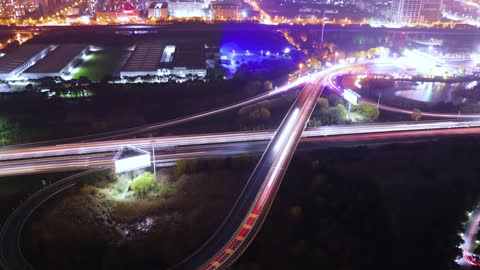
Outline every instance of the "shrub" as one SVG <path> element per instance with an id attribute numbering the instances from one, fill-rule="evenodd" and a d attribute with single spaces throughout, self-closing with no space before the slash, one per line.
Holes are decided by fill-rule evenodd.
<path id="1" fill-rule="evenodd" d="M 135 178 L 132 182 L 130 186 L 136 196 L 144 196 L 148 194 L 149 192 L 154 191 L 157 185 L 157 183 L 155 177 L 152 173 L 148 172 L 146 172 L 141 175 Z"/>
<path id="2" fill-rule="evenodd" d="M 421 119 L 422 117 L 422 112 L 418 109 L 414 109 L 412 112 L 411 116 L 413 120 L 417 121 Z"/>
<path id="3" fill-rule="evenodd" d="M 368 121 L 373 121 L 377 120 L 380 114 L 380 112 L 378 108 L 374 105 L 366 103 L 360 103 L 360 104 L 353 106 L 352 107 L 352 111 L 357 113 L 363 116 Z"/>
<path id="4" fill-rule="evenodd" d="M 187 167 L 187 160 L 185 159 L 181 159 L 176 162 L 176 166 L 175 171 L 177 176 L 180 176 L 186 173 Z"/>
<path id="5" fill-rule="evenodd" d="M 318 110 L 323 110 L 321 111 L 328 109 L 329 105 L 329 103 L 328 99 L 320 97 L 320 98 L 317 99 L 317 105 L 316 105 Z"/>

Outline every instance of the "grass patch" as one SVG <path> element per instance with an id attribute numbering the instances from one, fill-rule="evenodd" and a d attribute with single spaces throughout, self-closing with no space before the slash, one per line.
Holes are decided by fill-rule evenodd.
<path id="1" fill-rule="evenodd" d="M 126 57 L 127 51 L 122 49 L 113 49 L 111 50 L 107 50 L 95 52 L 87 62 L 81 65 L 78 72 L 72 76 L 72 79 L 77 79 L 81 77 L 86 77 L 92 81 L 101 81 L 105 76 L 109 75 L 113 75 Z"/>

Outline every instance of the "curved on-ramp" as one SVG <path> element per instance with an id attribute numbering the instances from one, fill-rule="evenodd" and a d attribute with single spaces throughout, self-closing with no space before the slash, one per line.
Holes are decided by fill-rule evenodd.
<path id="1" fill-rule="evenodd" d="M 66 189 L 67 189 L 75 185 L 81 180 L 81 176 L 107 169 L 105 168 L 98 168 L 79 173 L 58 181 L 40 190 L 25 201 L 11 214 L 4 224 L 0 233 L 0 265 L 3 270 L 32 270 L 33 268 L 23 256 L 20 249 L 21 233 L 25 223 L 30 216 L 39 206 L 52 197 Z"/>

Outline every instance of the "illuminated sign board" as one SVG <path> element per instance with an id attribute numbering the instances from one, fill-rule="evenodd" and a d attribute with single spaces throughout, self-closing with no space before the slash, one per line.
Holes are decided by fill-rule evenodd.
<path id="1" fill-rule="evenodd" d="M 360 95 L 351 90 L 347 89 L 345 89 L 343 95 L 342 95 L 344 99 L 351 103 L 351 104 L 356 105 L 358 104 L 358 100 L 360 97 Z"/>
<path id="2" fill-rule="evenodd" d="M 146 154 L 115 160 L 115 169 L 116 173 L 120 173 L 134 170 L 142 168 L 149 167 L 151 164 L 151 156 L 149 152 L 148 154 Z"/>

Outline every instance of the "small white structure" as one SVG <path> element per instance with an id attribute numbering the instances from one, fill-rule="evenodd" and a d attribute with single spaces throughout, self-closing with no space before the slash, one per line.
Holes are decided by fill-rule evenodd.
<path id="1" fill-rule="evenodd" d="M 354 105 L 356 105 L 358 104 L 358 100 L 360 97 L 360 95 L 353 91 L 349 89 L 345 89 L 342 96 L 346 100 L 350 103 Z"/>
<path id="2" fill-rule="evenodd" d="M 344 99 L 348 101 L 349 102 L 348 107 L 348 112 L 347 117 L 350 117 L 351 107 L 352 104 L 357 105 L 360 97 L 360 95 L 353 91 L 349 89 L 345 89 L 342 95 Z"/>
<path id="3" fill-rule="evenodd" d="M 115 173 L 121 173 L 131 171 L 144 168 L 151 166 L 151 156 L 150 152 L 144 150 L 129 146 L 124 146 L 115 156 L 113 160 L 115 164 Z"/>

